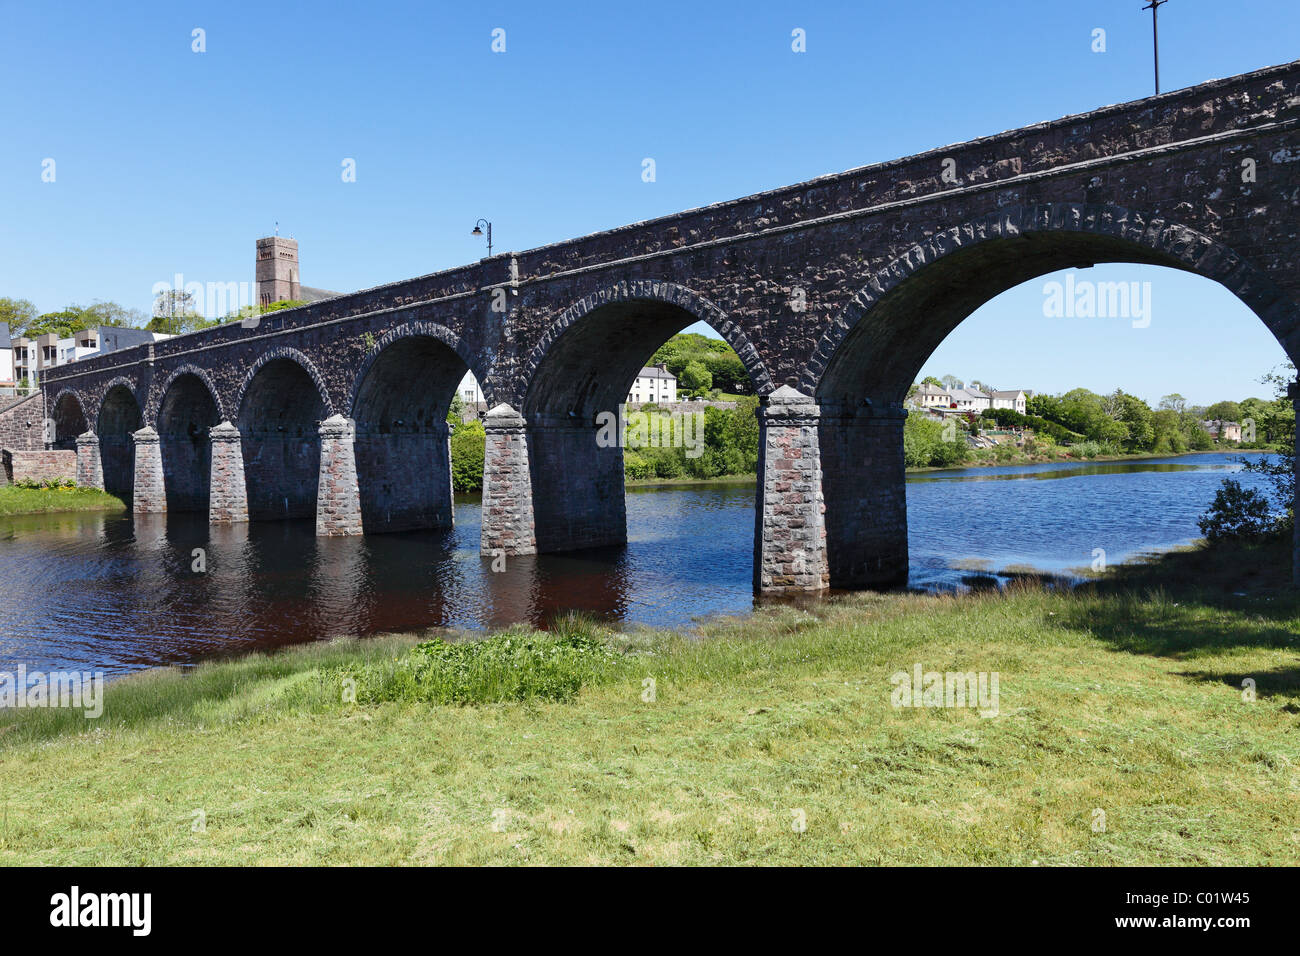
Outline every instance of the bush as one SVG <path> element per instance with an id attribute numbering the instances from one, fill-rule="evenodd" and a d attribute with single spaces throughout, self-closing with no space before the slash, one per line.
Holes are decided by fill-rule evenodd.
<path id="1" fill-rule="evenodd" d="M 450 642 L 437 640 L 420 643 L 393 661 L 332 669 L 322 672 L 327 685 L 342 686 L 345 679 L 355 680 L 356 703 L 399 701 L 465 705 L 539 699 L 561 701 L 572 700 L 584 684 L 591 683 L 611 671 L 622 658 L 602 639 L 598 626 L 583 618 L 571 615 L 553 621 L 551 633 L 513 630 L 485 639 Z"/>
<path id="2" fill-rule="evenodd" d="M 451 452 L 453 488 L 455 492 L 471 492 L 481 489 L 485 454 L 485 431 L 482 421 L 473 420 L 456 427 L 451 438 Z"/>
<path id="3" fill-rule="evenodd" d="M 1206 513 L 1198 517 L 1198 526 L 1203 536 L 1213 544 L 1227 539 L 1258 540 L 1276 528 L 1277 523 L 1267 498 L 1253 490 L 1244 488 L 1235 479 L 1225 479 Z"/>

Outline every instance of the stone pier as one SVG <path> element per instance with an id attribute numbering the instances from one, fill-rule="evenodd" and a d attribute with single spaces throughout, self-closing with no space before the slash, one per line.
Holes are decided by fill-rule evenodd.
<path id="1" fill-rule="evenodd" d="M 316 531 L 317 536 L 358 535 L 362 533 L 361 508 L 354 449 L 354 431 L 352 423 L 341 415 L 336 414 L 320 423 L 320 466 L 317 498 Z"/>
<path id="2" fill-rule="evenodd" d="M 819 435 L 827 529 L 827 554 L 831 587 L 838 589 L 885 588 L 905 584 L 908 576 L 908 547 L 903 430 L 907 414 L 901 405 L 846 407 L 825 403 L 821 408 Z"/>
<path id="3" fill-rule="evenodd" d="M 208 430 L 211 441 L 211 471 L 209 509 L 209 521 L 214 524 L 227 524 L 247 522 L 249 518 L 246 486 L 240 432 L 228 419 Z"/>
<path id="4" fill-rule="evenodd" d="M 599 430 L 594 421 L 579 421 L 552 415 L 538 421 L 528 420 L 528 453 L 534 499 L 535 536 L 538 550 L 543 553 L 568 551 L 625 544 L 627 539 L 624 460 L 621 444 L 613 443 L 604 448 L 598 440 Z"/>
<path id="5" fill-rule="evenodd" d="M 533 500 L 525 419 L 509 404 L 500 404 L 489 411 L 484 419 L 486 437 L 482 500 L 481 553 L 486 557 L 499 551 L 507 555 L 533 554 L 537 552 L 533 513 Z"/>
<path id="6" fill-rule="evenodd" d="M 760 424 L 754 566 L 755 590 L 768 594 L 811 592 L 825 589 L 829 584 L 818 434 L 819 409 L 812 398 L 784 385 L 770 394 L 759 412 Z"/>
<path id="7" fill-rule="evenodd" d="M 103 472 L 98 436 L 92 431 L 88 431 L 76 437 L 76 482 L 79 487 L 104 490 Z"/>
<path id="8" fill-rule="evenodd" d="M 134 460 L 132 502 L 132 509 L 135 514 L 163 513 L 167 511 L 167 503 L 159 433 L 154 428 L 147 426 L 131 434 L 134 450 Z"/>

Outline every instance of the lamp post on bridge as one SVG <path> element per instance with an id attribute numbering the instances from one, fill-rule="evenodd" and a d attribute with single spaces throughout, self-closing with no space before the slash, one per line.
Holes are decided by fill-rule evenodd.
<path id="1" fill-rule="evenodd" d="M 492 225 L 490 221 L 480 218 L 476 223 L 471 234 L 475 236 L 482 236 L 484 233 L 481 227 L 486 226 L 487 249 L 488 257 L 492 255 Z"/>
<path id="2" fill-rule="evenodd" d="M 1160 90 L 1158 44 L 1158 7 L 1169 1 L 1167 0 L 1150 0 L 1149 4 L 1141 10 L 1151 9 L 1153 16 L 1153 33 L 1154 55 L 1155 83 L 1155 93 L 1159 96 Z"/>

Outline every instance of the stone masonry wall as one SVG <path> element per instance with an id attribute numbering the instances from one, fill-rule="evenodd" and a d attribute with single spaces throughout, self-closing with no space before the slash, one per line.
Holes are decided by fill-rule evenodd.
<path id="1" fill-rule="evenodd" d="M 76 452 L 68 450 L 43 450 L 37 451 L 15 450 L 5 448 L 3 452 L 3 475 L 5 483 L 15 484 L 24 480 L 34 480 L 40 482 L 53 479 L 76 481 Z"/>

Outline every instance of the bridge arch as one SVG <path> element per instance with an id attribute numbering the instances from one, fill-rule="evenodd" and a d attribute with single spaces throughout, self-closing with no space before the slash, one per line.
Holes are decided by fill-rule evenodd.
<path id="1" fill-rule="evenodd" d="M 194 365 L 185 364 L 174 370 L 159 391 L 152 419 L 158 432 L 168 510 L 207 512 L 209 506 L 211 471 L 211 443 L 208 430 L 224 419 L 218 395 L 208 374 Z"/>
<path id="2" fill-rule="evenodd" d="M 920 366 L 949 333 L 982 304 L 1018 284 L 1064 268 L 1114 262 L 1160 265 L 1198 274 L 1224 285 L 1261 319 L 1293 360 L 1300 356 L 1300 307 L 1260 269 L 1219 241 L 1176 221 L 1114 205 L 1065 203 L 1009 207 L 940 232 L 907 250 L 873 275 L 824 332 L 802 377 L 803 388 L 825 402 L 900 403 Z"/>
<path id="3" fill-rule="evenodd" d="M 134 486 L 134 443 L 131 435 L 143 427 L 143 418 L 134 383 L 123 377 L 116 377 L 107 384 L 97 413 L 95 431 L 99 439 L 104 486 L 106 491 L 130 501 Z"/>
<path id="4" fill-rule="evenodd" d="M 238 393 L 236 422 L 241 438 L 249 518 L 266 520 L 309 517 L 316 514 L 321 448 L 319 424 L 334 412 L 323 379 L 310 360 L 296 349 L 280 347 L 268 350 L 252 365 Z"/>
<path id="5" fill-rule="evenodd" d="M 428 321 L 410 321 L 389 330 L 376 341 L 354 379 L 349 411 L 355 425 L 355 458 L 363 530 L 367 532 L 397 531 L 415 528 L 451 527 L 453 520 L 451 468 L 447 416 L 458 385 L 474 359 L 457 335 L 444 326 Z"/>
<path id="6" fill-rule="evenodd" d="M 1300 356 L 1300 307 L 1255 265 L 1220 242 L 1181 223 L 1118 206 L 1062 203 L 1007 208 L 936 234 L 878 270 L 825 331 L 802 381 L 820 405 L 819 441 L 827 536 L 827 558 L 832 588 L 901 584 L 908 570 L 907 521 L 902 436 L 906 413 L 901 403 L 922 366 L 949 333 L 987 301 L 1023 282 L 1067 268 L 1122 262 L 1163 266 L 1201 275 L 1225 286 L 1259 317 L 1293 360 Z"/>
<path id="7" fill-rule="evenodd" d="M 54 447 L 62 449 L 75 448 L 75 438 L 89 430 L 88 421 L 80 395 L 72 389 L 64 388 L 57 393 L 51 406 L 49 414 L 53 421 L 53 436 Z"/>
<path id="8" fill-rule="evenodd" d="M 145 410 L 145 420 L 158 427 L 158 417 L 166 394 L 179 377 L 188 375 L 197 378 L 206 390 L 216 408 L 219 420 L 225 420 L 229 413 L 224 407 L 221 397 L 221 393 L 208 370 L 192 363 L 187 362 L 171 370 L 160 387 L 152 392 Z"/>
<path id="9" fill-rule="evenodd" d="M 774 386 L 759 353 L 742 330 L 716 304 L 684 286 L 661 280 L 627 280 L 590 294 L 570 306 L 553 322 L 522 363 L 522 404 L 533 505 L 533 527 L 537 551 L 552 552 L 626 543 L 627 535 L 623 444 L 600 441 L 602 422 L 618 414 L 647 359 L 673 335 L 700 321 L 708 324 L 736 351 L 756 392 L 766 395 Z M 485 532 L 485 549 L 491 536 Z"/>

